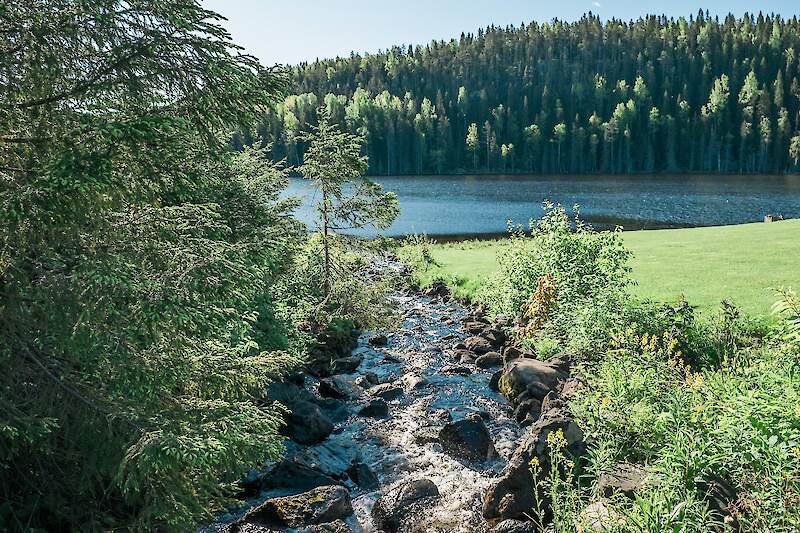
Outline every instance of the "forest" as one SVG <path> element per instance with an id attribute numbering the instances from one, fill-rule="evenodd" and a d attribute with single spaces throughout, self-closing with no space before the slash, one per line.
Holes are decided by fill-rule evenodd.
<path id="1" fill-rule="evenodd" d="M 783 173 L 797 170 L 800 157 L 800 22 L 766 14 L 713 18 L 701 11 L 695 16 L 676 19 L 651 15 L 630 22 L 602 19 L 590 13 L 575 22 L 532 23 L 502 28 L 493 26 L 446 41 L 436 41 L 424 46 L 397 46 L 384 52 L 303 63 L 292 68 L 292 94 L 273 107 L 256 128 L 243 131 L 233 140 L 236 147 L 255 143 L 271 147 L 273 160 L 299 164 L 307 147 L 297 133 L 315 119 L 315 108 L 323 103 L 332 110 L 335 121 L 365 137 L 371 175 L 474 173 L 630 173 L 634 172 Z"/>

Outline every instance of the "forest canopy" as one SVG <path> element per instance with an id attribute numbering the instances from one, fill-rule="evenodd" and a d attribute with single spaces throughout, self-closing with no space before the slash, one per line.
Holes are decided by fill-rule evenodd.
<path id="1" fill-rule="evenodd" d="M 771 15 L 728 16 L 722 20 L 701 12 L 692 17 L 675 19 L 652 15 L 632 22 L 604 21 L 591 13 L 575 22 L 554 21 L 502 28 L 493 26 L 449 41 L 436 41 L 424 46 L 398 46 L 384 52 L 304 63 L 292 68 L 294 93 L 270 110 L 258 127 L 235 136 L 236 147 L 255 142 L 272 146 L 272 158 L 300 165 L 307 146 L 298 135 L 307 123 L 314 123 L 316 107 L 323 103 L 332 110 L 333 120 L 365 137 L 372 175 L 477 172 L 596 173 L 664 172 L 781 173 L 798 169 L 800 157 L 800 64 L 800 22 Z"/>

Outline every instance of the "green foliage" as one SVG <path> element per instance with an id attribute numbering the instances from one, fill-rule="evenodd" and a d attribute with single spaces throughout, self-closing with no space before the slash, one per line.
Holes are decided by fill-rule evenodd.
<path id="1" fill-rule="evenodd" d="M 276 290 L 303 233 L 290 216 L 294 203 L 278 199 L 286 175 L 256 149 L 233 155 L 224 148 L 231 130 L 264 113 L 286 82 L 283 73 L 265 71 L 254 59 L 239 53 L 214 15 L 193 2 L 96 0 L 87 2 L 39 1 L 4 4 L 0 11 L 0 27 L 5 38 L 0 55 L 0 302 L 0 413 L 0 528 L 187 530 L 226 507 L 243 470 L 281 452 L 281 412 L 254 404 L 269 382 L 288 370 L 300 355 L 299 336 L 286 310 L 276 303 Z"/>
<path id="2" fill-rule="evenodd" d="M 785 172 L 799 169 L 800 142 L 798 118 L 800 87 L 797 53 L 800 48 L 800 22 L 793 18 L 759 14 L 713 18 L 701 12 L 687 19 L 648 15 L 633 21 L 609 20 L 592 13 L 573 21 L 532 22 L 518 26 L 491 27 L 450 40 L 412 47 L 396 46 L 384 52 L 310 62 L 294 67 L 294 93 L 265 117 L 257 130 L 266 143 L 273 143 L 275 160 L 287 158 L 293 163 L 304 148 L 291 133 L 299 122 L 313 120 L 313 110 L 320 101 L 337 100 L 334 117 L 352 132 L 365 135 L 371 175 L 483 172 L 584 173 L 668 172 Z M 503 146 L 514 146 L 514 156 L 503 158 Z"/>
<path id="3" fill-rule="evenodd" d="M 400 251 L 400 257 L 403 262 L 413 269 L 414 272 L 424 272 L 434 267 L 440 266 L 434 258 L 431 249 L 434 243 L 426 234 L 414 234 L 406 237 Z"/>
<path id="4" fill-rule="evenodd" d="M 640 333 L 640 327 L 633 325 L 615 335 L 616 347 L 608 351 L 599 362 L 587 364 L 580 372 L 588 379 L 586 391 L 572 405 L 593 444 L 590 469 L 597 474 L 624 460 L 645 465 L 655 480 L 639 493 L 635 500 L 615 499 L 610 504 L 617 516 L 623 517 L 629 528 L 641 531 L 706 530 L 713 525 L 699 480 L 722 476 L 736 488 L 739 497 L 732 509 L 745 531 L 786 530 L 799 523 L 796 486 L 800 478 L 800 391 L 796 357 L 780 346 L 755 344 L 747 336 L 737 339 L 735 353 L 724 366 L 698 371 L 689 366 L 675 336 Z"/>
<path id="5" fill-rule="evenodd" d="M 498 252 L 499 271 L 481 289 L 479 299 L 490 307 L 493 313 L 511 316 L 522 315 L 534 323 L 534 330 L 549 324 L 552 335 L 570 342 L 574 349 L 592 348 L 592 344 L 602 337 L 602 332 L 614 319 L 611 314 L 620 306 L 624 289 L 629 283 L 630 268 L 626 265 L 631 253 L 623 246 L 620 231 L 606 232 L 594 232 L 581 221 L 578 212 L 572 221 L 563 207 L 545 204 L 545 213 L 527 236 L 520 229 L 512 233 L 509 243 Z M 552 295 L 548 296 L 549 303 L 544 307 L 538 299 L 542 293 L 542 282 L 545 278 L 552 287 Z M 534 308 L 539 309 L 543 316 L 528 316 Z M 586 326 L 579 332 L 579 326 Z"/>
<path id="6" fill-rule="evenodd" d="M 783 338 L 788 342 L 800 347 L 800 300 L 795 292 L 790 288 L 786 288 L 777 290 L 779 299 L 773 307 L 773 313 L 780 316 L 783 320 L 782 329 Z"/>

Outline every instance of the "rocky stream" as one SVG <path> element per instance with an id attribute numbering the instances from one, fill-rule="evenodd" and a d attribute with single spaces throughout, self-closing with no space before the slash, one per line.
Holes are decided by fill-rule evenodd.
<path id="1" fill-rule="evenodd" d="M 560 397 L 578 384 L 569 374 L 569 362 L 562 358 L 542 363 L 507 339 L 510 322 L 501 317 L 491 323 L 478 311 L 450 300 L 443 286 L 435 286 L 424 294 L 402 291 L 392 296 L 403 316 L 402 328 L 387 334 L 372 332 L 362 334 L 353 350 L 284 383 L 273 384 L 269 396 L 292 409 L 287 418 L 287 453 L 284 459 L 249 475 L 242 496 L 248 503 L 239 512 L 224 516 L 204 531 L 249 532 L 288 531 L 317 532 L 438 531 L 519 533 L 540 530 L 529 521 L 535 487 L 528 464 L 536 456 L 547 470 L 547 433 L 563 429 L 571 452 L 579 456 L 583 447 L 582 435 Z"/>

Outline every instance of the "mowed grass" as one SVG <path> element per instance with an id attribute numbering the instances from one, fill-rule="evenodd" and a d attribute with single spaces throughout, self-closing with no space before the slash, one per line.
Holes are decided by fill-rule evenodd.
<path id="1" fill-rule="evenodd" d="M 631 264 L 636 285 L 632 290 L 637 297 L 659 301 L 674 301 L 682 295 L 703 312 L 716 308 L 726 298 L 750 315 L 767 315 L 776 299 L 773 288 L 790 286 L 800 290 L 800 219 L 779 222 L 717 227 L 624 232 L 624 242 L 635 253 Z M 471 297 L 484 280 L 497 269 L 497 253 L 504 245 L 504 240 L 439 244 L 432 247 L 433 256 L 439 265 L 420 275 L 420 281 L 424 284 L 441 277 L 453 285 L 458 296 Z"/>

